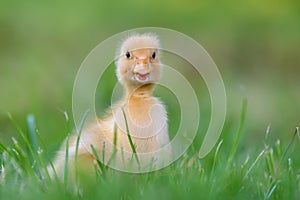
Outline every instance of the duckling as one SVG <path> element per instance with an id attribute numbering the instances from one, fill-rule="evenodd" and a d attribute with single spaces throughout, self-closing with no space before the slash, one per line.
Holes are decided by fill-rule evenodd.
<path id="1" fill-rule="evenodd" d="M 159 39 L 154 34 L 136 34 L 127 38 L 122 44 L 117 52 L 116 67 L 116 73 L 118 80 L 124 88 L 124 97 L 116 104 L 109 109 L 110 111 L 105 117 L 90 125 L 81 134 L 79 146 L 77 163 L 80 169 L 94 173 L 95 156 L 91 148 L 91 144 L 99 154 L 105 152 L 103 163 L 107 163 L 113 151 L 114 138 L 115 139 L 117 148 L 132 155 L 133 149 L 127 134 L 129 134 L 135 149 L 136 153 L 156 153 L 152 154 L 156 159 L 159 155 L 158 150 L 169 143 L 168 127 L 167 120 L 167 113 L 164 104 L 157 98 L 152 95 L 155 85 L 159 80 L 161 76 L 160 47 Z M 58 177 L 63 177 L 65 161 L 65 148 L 64 144 L 53 163 Z M 77 135 L 75 135 L 70 139 L 69 146 L 69 166 L 74 169 L 75 152 L 76 147 Z"/>

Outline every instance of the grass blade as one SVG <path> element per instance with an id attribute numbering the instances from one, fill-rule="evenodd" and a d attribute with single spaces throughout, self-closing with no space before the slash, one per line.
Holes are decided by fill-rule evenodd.
<path id="1" fill-rule="evenodd" d="M 55 180 L 57 181 L 59 180 L 54 166 L 52 161 L 51 160 L 48 152 L 44 142 L 40 134 L 39 133 L 38 129 L 36 132 L 38 141 L 41 146 L 42 150 L 43 148 L 43 153 L 45 154 L 47 162 L 48 160 L 49 162 L 49 164 L 51 168 L 51 170 L 53 170 Z M 45 169 L 47 176 L 51 179 L 49 172 L 49 170 L 47 166 L 45 164 Z M 42 157 L 42 162 L 44 162 L 44 157 Z"/>
<path id="2" fill-rule="evenodd" d="M 118 125 L 114 124 L 114 134 L 113 143 L 114 147 L 113 148 L 113 152 L 108 161 L 107 163 L 108 167 L 113 160 L 114 159 L 117 152 L 117 126 Z M 103 160 L 104 162 L 104 159 Z"/>
<path id="3" fill-rule="evenodd" d="M 66 141 L 65 156 L 64 172 L 64 187 L 66 188 L 68 187 L 69 173 L 69 135 L 67 135 Z"/>
<path id="4" fill-rule="evenodd" d="M 238 131 L 233 145 L 231 150 L 227 164 L 226 171 L 229 169 L 232 163 L 234 157 L 236 153 L 238 146 L 239 143 L 241 138 L 242 132 L 244 126 L 246 113 L 247 108 L 247 104 L 248 102 L 246 98 L 244 100 L 243 98 L 242 109 L 240 119 L 240 121 Z"/>
<path id="5" fill-rule="evenodd" d="M 243 181 L 247 178 L 249 174 L 252 170 L 254 167 L 265 153 L 265 148 L 257 157 L 250 167 L 249 168 L 245 174 L 243 178 Z"/>
<path id="6" fill-rule="evenodd" d="M 11 115 L 12 114 L 8 113 L 8 116 L 14 126 L 17 130 L 22 139 L 25 143 L 27 147 L 28 148 L 31 155 L 33 159 L 33 160 L 37 160 L 36 154 L 35 153 L 32 147 L 32 146 L 29 141 L 20 127 Z"/>
<path id="7" fill-rule="evenodd" d="M 96 150 L 92 144 L 91 143 L 91 148 L 94 155 L 96 159 L 96 161 L 100 169 L 102 174 L 104 175 L 105 171 L 105 167 L 103 163 L 102 163 L 98 154 Z"/>
<path id="8" fill-rule="evenodd" d="M 223 142 L 223 140 L 222 140 L 218 143 L 215 153 L 213 163 L 211 174 L 211 179 L 213 177 L 215 169 L 217 158 L 218 153 L 221 146 Z"/>
<path id="9" fill-rule="evenodd" d="M 133 154 L 138 164 L 139 166 L 140 164 L 136 150 L 135 145 L 133 143 L 130 133 L 128 125 L 128 123 L 126 115 L 124 110 L 122 107 L 123 116 L 125 121 L 126 129 L 127 134 L 130 145 L 133 152 Z"/>
<path id="10" fill-rule="evenodd" d="M 78 179 L 78 175 L 77 177 L 78 173 L 78 152 L 80 139 L 83 128 L 84 125 L 88 115 L 89 111 L 88 109 L 84 114 L 81 122 L 79 127 L 78 134 L 76 142 L 75 155 L 75 179 L 77 183 Z"/>
<path id="11" fill-rule="evenodd" d="M 268 192 L 265 198 L 266 200 L 270 199 L 273 194 L 280 183 L 280 181 L 276 181 L 274 185 L 271 187 L 270 192 Z"/>
<path id="12" fill-rule="evenodd" d="M 27 117 L 27 123 L 29 135 L 29 140 L 32 147 L 34 153 L 37 153 L 38 151 L 38 145 L 36 136 L 35 132 L 36 134 L 36 129 L 35 118 L 33 114 L 29 114 Z"/>
<path id="13" fill-rule="evenodd" d="M 0 150 L 1 152 L 5 152 L 10 156 L 12 157 L 13 156 L 9 150 L 0 142 Z"/>
<path id="14" fill-rule="evenodd" d="M 279 163 L 278 167 L 279 169 L 279 167 L 283 161 L 288 152 L 296 137 L 297 135 L 300 140 L 299 127 L 296 127 L 295 132 L 291 140 L 285 150 L 283 154 Z"/>

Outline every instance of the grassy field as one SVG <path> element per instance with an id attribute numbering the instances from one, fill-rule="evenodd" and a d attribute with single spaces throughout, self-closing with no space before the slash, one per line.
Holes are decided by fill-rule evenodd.
<path id="1" fill-rule="evenodd" d="M 108 199 L 262 199 L 297 199 L 300 195 L 300 156 L 299 131 L 295 128 L 300 125 L 300 96 L 299 89 L 300 57 L 300 3 L 291 1 L 254 1 L 242 2 L 234 0 L 226 1 L 206 1 L 198 2 L 191 0 L 174 3 L 170 0 L 162 1 L 92 1 L 88 3 L 72 1 L 57 1 L 45 2 L 32 0 L 24 1 L 10 1 L 2 0 L 0 8 L 0 182 L 0 199 L 95 199 L 99 198 Z M 79 188 L 76 183 L 50 181 L 45 169 L 68 134 L 73 132 L 74 126 L 72 115 L 72 89 L 77 70 L 88 53 L 99 43 L 114 34 L 133 28 L 146 26 L 165 27 L 185 33 L 200 43 L 208 52 L 217 64 L 224 80 L 227 97 L 227 115 L 223 131 L 217 144 L 207 157 L 199 159 L 198 154 L 202 140 L 210 119 L 210 96 L 201 77 L 191 81 L 197 85 L 201 116 L 199 131 L 192 145 L 182 157 L 167 168 L 147 174 L 127 174 L 107 168 L 101 176 L 96 175 L 93 179 L 81 179 Z M 110 104 L 111 91 L 116 81 L 113 63 L 106 71 L 98 86 L 96 97 L 96 109 L 100 116 Z M 171 101 L 173 93 L 159 86 L 154 93 L 165 102 L 169 115 L 169 123 L 170 135 L 177 130 L 180 113 L 177 102 Z M 64 112 L 68 113 L 70 120 L 66 121 Z"/>
<path id="2" fill-rule="evenodd" d="M 100 164 L 102 173 L 96 170 L 93 177 L 78 174 L 76 181 L 70 181 L 66 174 L 62 181 L 50 179 L 46 164 L 49 163 L 49 153 L 45 147 L 45 143 L 36 129 L 35 118 L 31 115 L 27 117 L 29 136 L 24 132 L 13 118 L 9 116 L 22 139 L 18 140 L 14 139 L 14 145 L 9 148 L 0 143 L 1 157 L 1 182 L 0 195 L 1 199 L 55 199 L 141 199 L 186 199 L 296 199 L 300 193 L 300 179 L 298 166 L 299 160 L 297 154 L 300 145 L 294 145 L 300 138 L 300 133 L 298 128 L 290 136 L 288 145 L 283 145 L 279 139 L 273 145 L 269 140 L 270 130 L 266 130 L 264 141 L 260 144 L 259 152 L 252 151 L 242 152 L 237 152 L 244 126 L 248 100 L 244 99 L 238 129 L 234 134 L 234 141 L 228 141 L 231 145 L 230 153 L 225 153 L 223 145 L 224 139 L 220 140 L 212 155 L 204 159 L 199 159 L 198 150 L 192 147 L 178 160 L 169 166 L 161 170 L 144 174 L 133 174 L 116 171 Z M 69 174 L 67 165 L 64 171 Z"/>

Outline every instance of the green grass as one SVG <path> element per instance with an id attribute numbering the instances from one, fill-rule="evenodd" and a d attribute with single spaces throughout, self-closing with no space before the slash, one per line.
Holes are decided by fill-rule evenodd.
<path id="1" fill-rule="evenodd" d="M 28 121 L 28 135 L 9 114 L 9 117 L 20 135 L 20 142 L 15 139 L 13 146 L 6 146 L 0 143 L 0 170 L 0 199 L 101 199 L 228 199 L 296 199 L 300 194 L 300 173 L 298 161 L 298 155 L 300 134 L 297 127 L 294 134 L 288 134 L 289 141 L 284 147 L 278 139 L 275 143 L 268 143 L 270 134 L 268 129 L 262 146 L 258 151 L 254 149 L 243 151 L 238 147 L 244 135 L 243 124 L 248 122 L 245 118 L 247 104 L 244 100 L 240 120 L 240 124 L 236 133 L 230 133 L 235 135 L 235 139 L 228 141 L 226 137 L 222 139 L 208 157 L 200 160 L 198 156 L 198 150 L 192 146 L 181 158 L 169 166 L 161 170 L 143 174 L 133 174 L 116 171 L 104 166 L 100 161 L 99 153 L 92 147 L 101 172 L 95 168 L 95 177 L 80 177 L 73 182 L 69 181 L 68 177 L 64 177 L 64 181 L 51 180 L 45 164 L 50 162 L 48 152 L 38 131 L 32 129 L 35 125 L 34 116 L 30 115 Z M 222 144 L 226 142 L 232 145 L 226 146 Z M 69 127 L 68 116 L 65 122 Z M 68 172 L 67 164 L 64 172 Z"/>

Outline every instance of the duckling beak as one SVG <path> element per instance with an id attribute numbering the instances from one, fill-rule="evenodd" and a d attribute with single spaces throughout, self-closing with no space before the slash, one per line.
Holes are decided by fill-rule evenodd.
<path id="1" fill-rule="evenodd" d="M 145 75 L 150 73 L 150 69 L 148 60 L 150 59 L 146 58 L 137 58 L 135 64 L 133 72 L 135 74 Z"/>

